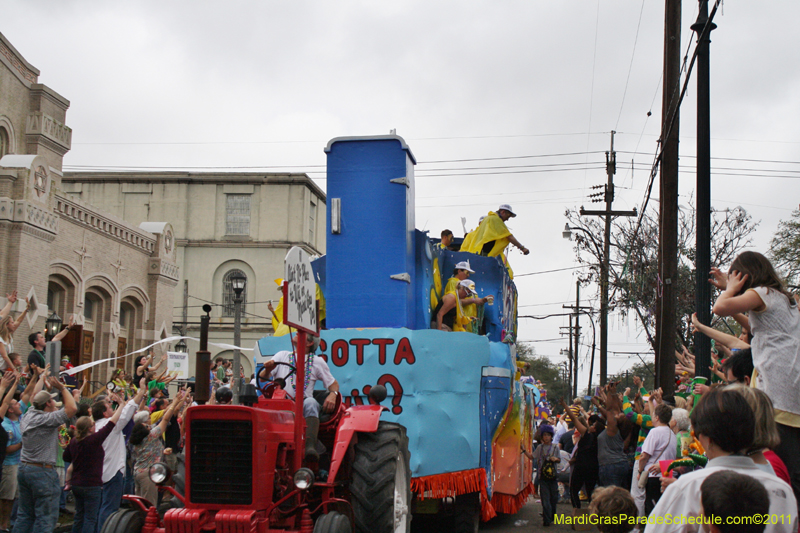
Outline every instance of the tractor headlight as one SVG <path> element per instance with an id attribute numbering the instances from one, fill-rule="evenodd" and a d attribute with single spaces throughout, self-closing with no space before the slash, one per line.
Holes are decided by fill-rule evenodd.
<path id="1" fill-rule="evenodd" d="M 306 490 L 310 488 L 313 484 L 315 480 L 314 473 L 309 469 L 304 467 L 300 469 L 294 474 L 293 479 L 294 484 L 298 490 Z"/>
<path id="2" fill-rule="evenodd" d="M 149 476 L 152 482 L 158 485 L 164 482 L 168 479 L 170 472 L 169 468 L 163 463 L 158 462 L 149 468 Z"/>

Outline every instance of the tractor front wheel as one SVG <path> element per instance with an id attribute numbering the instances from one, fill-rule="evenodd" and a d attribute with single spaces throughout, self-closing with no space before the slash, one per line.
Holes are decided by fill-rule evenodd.
<path id="1" fill-rule="evenodd" d="M 316 522 L 314 528 L 313 533 L 351 533 L 352 529 L 350 521 L 348 517 L 335 511 L 333 511 L 321 516 Z"/>
<path id="2" fill-rule="evenodd" d="M 359 433 L 357 442 L 355 446 L 350 489 L 357 533 L 409 533 L 411 520 L 410 507 L 411 496 L 410 487 L 411 476 L 409 462 L 408 440 L 405 427 L 399 424 L 381 421 L 375 433 Z"/>
<path id="3" fill-rule="evenodd" d="M 111 514 L 102 526 L 101 533 L 141 533 L 145 520 L 145 516 L 139 509 L 123 508 Z"/>

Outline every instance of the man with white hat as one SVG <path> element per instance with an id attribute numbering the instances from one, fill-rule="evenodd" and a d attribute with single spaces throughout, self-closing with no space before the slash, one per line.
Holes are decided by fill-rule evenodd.
<path id="1" fill-rule="evenodd" d="M 470 322 L 469 318 L 464 315 L 462 305 L 476 303 L 485 303 L 489 298 L 477 298 L 470 288 L 468 280 L 463 280 L 458 283 L 456 292 L 446 293 L 433 312 L 436 319 L 436 329 L 444 331 L 469 331 L 464 327 Z"/>
<path id="2" fill-rule="evenodd" d="M 77 412 L 77 405 L 72 395 L 57 378 L 48 378 L 48 384 L 59 392 L 52 394 L 43 390 L 37 393 L 32 400 L 32 408 L 27 411 L 20 425 L 22 436 L 22 448 L 18 476 L 19 503 L 18 508 L 18 515 L 13 531 L 19 533 L 53 531 L 59 515 L 60 483 L 55 467 L 57 457 L 58 433 L 59 426 L 69 424 L 70 420 Z M 63 400 L 63 408 L 59 409 L 56 404 L 56 400 L 60 395 Z"/>
<path id="3" fill-rule="evenodd" d="M 495 213 L 490 211 L 480 224 L 478 228 L 468 236 L 462 244 L 461 251 L 473 253 L 491 257 L 499 256 L 510 243 L 520 249 L 524 255 L 529 255 L 529 250 L 516 239 L 504 224 L 508 219 L 516 216 L 509 204 L 501 204 Z"/>
<path id="4" fill-rule="evenodd" d="M 462 281 L 468 279 L 470 274 L 475 272 L 471 269 L 469 261 L 461 261 L 456 264 L 453 271 L 453 276 L 448 281 L 445 287 L 443 294 L 452 293 L 456 293 L 458 284 Z"/>

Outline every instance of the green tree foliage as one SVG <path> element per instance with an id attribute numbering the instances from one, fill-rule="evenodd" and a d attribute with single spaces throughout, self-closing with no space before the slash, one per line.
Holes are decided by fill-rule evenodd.
<path id="1" fill-rule="evenodd" d="M 771 242 L 768 254 L 775 268 L 784 275 L 787 282 L 792 290 L 798 289 L 800 284 L 800 209 L 792 211 L 792 218 L 788 220 L 783 220 L 779 223 L 778 228 Z"/>
<path id="2" fill-rule="evenodd" d="M 632 395 L 635 395 L 635 388 L 633 382 L 633 376 L 639 376 L 643 381 L 644 387 L 650 392 L 655 386 L 655 364 L 652 362 L 645 363 L 637 362 L 629 367 L 629 368 L 609 377 L 609 382 L 621 382 L 617 389 L 622 392 L 626 388 L 630 387 L 632 391 Z"/>
<path id="3" fill-rule="evenodd" d="M 636 217 L 622 217 L 614 220 L 612 225 L 609 278 L 609 310 L 625 314 L 633 313 L 644 326 L 644 330 L 651 345 L 655 346 L 656 299 L 662 283 L 658 275 L 658 249 L 659 223 L 657 211 L 653 208 L 645 213 L 638 231 Z M 678 239 L 678 277 L 672 281 L 676 298 L 677 322 L 676 341 L 691 346 L 688 320 L 695 308 L 695 243 L 696 213 L 693 205 L 679 210 Z M 722 267 L 729 264 L 751 241 L 751 235 L 758 225 L 742 207 L 712 213 L 711 265 Z M 580 217 L 578 210 L 567 210 L 566 216 L 570 226 L 582 228 L 587 231 L 573 231 L 577 260 L 588 267 L 588 273 L 582 280 L 586 283 L 596 283 L 599 287 L 600 271 L 599 264 L 603 257 L 603 221 L 598 217 Z M 707 279 L 709 273 L 702 273 L 703 278 Z"/>
<path id="4" fill-rule="evenodd" d="M 530 344 L 521 343 L 517 345 L 517 354 L 518 360 L 523 361 L 529 364 L 522 374 L 531 376 L 540 381 L 547 392 L 547 399 L 555 410 L 558 411 L 559 400 L 562 398 L 569 403 L 571 402 L 570 391 L 570 385 L 564 378 L 564 373 L 563 366 L 556 363 L 544 356 L 537 355 L 534 346 Z"/>

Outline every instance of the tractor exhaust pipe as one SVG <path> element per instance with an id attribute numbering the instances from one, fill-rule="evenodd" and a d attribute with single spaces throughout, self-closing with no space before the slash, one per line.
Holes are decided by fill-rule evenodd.
<path id="1" fill-rule="evenodd" d="M 208 350 L 208 335 L 209 329 L 211 305 L 205 304 L 202 309 L 207 314 L 201 317 L 200 346 L 196 354 L 195 390 L 194 397 L 198 405 L 203 405 L 210 399 L 210 353 Z"/>

